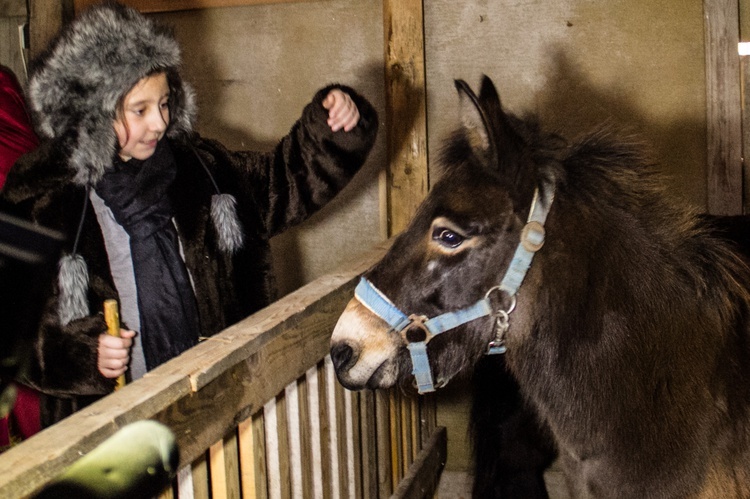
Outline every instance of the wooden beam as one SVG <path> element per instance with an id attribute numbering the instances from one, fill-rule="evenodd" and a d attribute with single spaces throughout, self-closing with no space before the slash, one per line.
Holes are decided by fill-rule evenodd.
<path id="1" fill-rule="evenodd" d="M 393 499 L 422 499 L 435 497 L 441 475 L 447 459 L 447 433 L 445 427 L 438 427 L 416 459 L 392 496 Z"/>
<path id="2" fill-rule="evenodd" d="M 704 14 L 707 104 L 707 208 L 710 213 L 720 215 L 730 215 L 741 214 L 743 210 L 742 118 L 742 108 L 740 84 L 740 64 L 737 48 L 739 40 L 739 12 L 737 0 L 704 0 Z"/>
<path id="3" fill-rule="evenodd" d="M 72 0 L 30 0 L 30 7 L 29 46 L 31 61 L 45 50 L 50 42 L 57 34 L 65 23 L 69 21 L 72 13 Z"/>
<path id="4" fill-rule="evenodd" d="M 385 77 L 386 87 L 386 124 L 388 159 L 387 176 L 386 209 L 388 236 L 394 235 L 405 228 L 428 191 L 426 99 L 424 48 L 423 9 L 422 0 L 384 0 Z"/>

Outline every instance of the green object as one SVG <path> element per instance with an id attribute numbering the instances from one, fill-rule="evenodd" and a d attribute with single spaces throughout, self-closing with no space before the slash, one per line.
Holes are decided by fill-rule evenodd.
<path id="1" fill-rule="evenodd" d="M 143 420 L 126 426 L 117 432 L 75 463 L 37 495 L 36 499 L 46 499 L 68 497 L 87 499 L 152 497 L 165 488 L 176 473 L 178 462 L 178 451 L 173 433 L 165 426 L 155 421 Z"/>

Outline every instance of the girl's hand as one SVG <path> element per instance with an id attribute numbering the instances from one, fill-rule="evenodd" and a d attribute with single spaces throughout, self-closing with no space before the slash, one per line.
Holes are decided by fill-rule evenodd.
<path id="1" fill-rule="evenodd" d="M 132 345 L 135 332 L 130 330 L 120 329 L 120 337 L 112 336 L 104 333 L 99 336 L 98 355 L 98 359 L 97 366 L 100 373 L 107 378 L 116 378 L 126 372 L 130 359 L 129 352 Z"/>
<path id="2" fill-rule="evenodd" d="M 323 107 L 329 111 L 329 116 L 327 123 L 333 132 L 343 129 L 346 132 L 350 131 L 357 125 L 360 115 L 357 107 L 349 95 L 339 89 L 332 89 L 323 101 Z"/>

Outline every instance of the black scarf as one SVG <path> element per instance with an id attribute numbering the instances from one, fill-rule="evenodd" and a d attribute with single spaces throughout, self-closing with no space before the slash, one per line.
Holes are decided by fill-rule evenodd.
<path id="1" fill-rule="evenodd" d="M 137 291 L 139 313 L 141 322 L 141 337 L 147 368 L 150 370 L 195 345 L 199 335 L 199 321 L 196 301 L 187 271 L 180 253 L 177 232 L 172 221 L 172 207 L 167 193 L 176 175 L 176 164 L 171 150 L 165 140 L 160 140 L 154 154 L 144 161 L 133 159 L 124 163 L 116 156 L 112 169 L 106 172 L 95 188 L 97 193 L 111 210 L 116 220 L 130 236 L 130 247 Z"/>

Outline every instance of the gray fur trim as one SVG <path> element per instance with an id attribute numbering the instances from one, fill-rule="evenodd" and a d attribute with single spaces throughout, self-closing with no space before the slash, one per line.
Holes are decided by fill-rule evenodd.
<path id="1" fill-rule="evenodd" d="M 244 243 L 244 233 L 236 211 L 236 200 L 231 194 L 218 194 L 212 196 L 211 205 L 211 216 L 218 238 L 218 246 L 220 250 L 226 253 L 232 254 L 241 249 Z"/>
<path id="2" fill-rule="evenodd" d="M 64 326 L 73 320 L 85 317 L 89 315 L 89 310 L 87 297 L 88 289 L 88 272 L 86 263 L 82 256 L 78 255 L 65 255 L 60 259 L 58 278 L 59 293 L 58 304 L 58 314 L 60 322 Z"/>
<path id="3" fill-rule="evenodd" d="M 142 78 L 157 71 L 167 71 L 170 75 L 170 127 L 167 134 L 173 136 L 191 132 L 195 110 L 195 101 L 192 89 L 180 80 L 179 71 L 181 63 L 180 48 L 170 31 L 132 9 L 113 2 L 94 6 L 84 11 L 64 29 L 40 59 L 34 62 L 34 69 L 29 81 L 28 97 L 39 132 L 43 135 L 60 141 L 69 150 L 71 167 L 76 171 L 75 182 L 83 185 L 96 183 L 106 169 L 110 167 L 118 144 L 113 126 L 118 99 L 125 94 Z"/>

